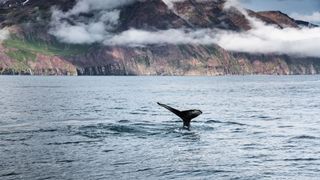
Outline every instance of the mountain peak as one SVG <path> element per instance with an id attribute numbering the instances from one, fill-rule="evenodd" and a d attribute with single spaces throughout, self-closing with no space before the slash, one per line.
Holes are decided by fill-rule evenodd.
<path id="1" fill-rule="evenodd" d="M 293 18 L 290 17 L 286 14 L 280 11 L 260 11 L 262 12 L 257 12 L 257 14 L 262 16 L 266 18 L 268 18 L 276 23 L 282 27 L 292 27 L 297 28 L 299 27 Z"/>
<path id="2" fill-rule="evenodd" d="M 130 5 L 123 7 L 121 11 L 120 18 L 122 26 L 122 30 L 133 28 L 140 29 L 147 29 L 151 30 L 154 29 L 158 29 L 163 30 L 171 28 L 177 28 L 187 26 L 185 22 L 181 19 L 161 0 L 150 0 L 148 1 L 139 1 Z"/>

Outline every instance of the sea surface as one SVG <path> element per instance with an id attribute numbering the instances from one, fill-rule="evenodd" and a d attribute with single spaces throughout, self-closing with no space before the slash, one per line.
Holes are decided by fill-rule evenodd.
<path id="1" fill-rule="evenodd" d="M 320 175 L 320 76 L 237 76 L 215 77 L 41 77 L 19 76 L 0 76 L 0 180 L 19 179 L 35 180 L 46 179 L 165 179 L 319 179 Z M 182 110 L 199 109 L 205 112 L 193 121 L 190 131 L 182 129 L 182 121 L 177 117 L 155 103 L 161 102 Z"/>

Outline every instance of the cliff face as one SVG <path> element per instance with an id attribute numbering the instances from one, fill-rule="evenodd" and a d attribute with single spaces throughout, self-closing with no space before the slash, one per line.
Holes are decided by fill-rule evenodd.
<path id="1" fill-rule="evenodd" d="M 100 50 L 99 56 L 95 53 L 90 53 L 84 56 L 74 58 L 71 62 L 78 67 L 78 75 L 177 75 L 181 76 L 188 75 L 214 76 L 223 75 L 255 75 L 253 74 L 284 75 L 313 74 L 320 74 L 320 66 L 319 59 L 315 58 L 294 58 L 283 55 L 257 55 L 242 53 L 230 53 L 216 46 L 182 45 L 178 46 L 174 45 L 151 46 L 138 48 L 118 47 L 107 47 Z"/>
<path id="2" fill-rule="evenodd" d="M 8 0 L 0 5 L 0 27 L 9 29 L 12 37 L 3 41 L 0 46 L 0 74 L 60 75 L 199 75 L 214 76 L 219 75 L 274 74 L 284 75 L 297 74 L 320 74 L 320 58 L 302 58 L 283 55 L 265 54 L 253 54 L 229 52 L 216 45 L 206 45 L 184 44 L 179 45 L 167 44 L 149 45 L 137 47 L 125 46 L 108 46 L 100 44 L 86 45 L 75 45 L 58 42 L 48 31 L 50 27 L 51 13 L 50 9 L 55 6 L 66 11 L 74 6 L 77 1 L 71 0 L 58 0 L 49 2 L 42 0 L 31 0 L 26 4 L 22 4 L 27 1 Z M 197 2 L 193 0 L 189 0 L 175 3 L 173 10 L 160 0 L 151 0 L 137 2 L 122 8 L 120 14 L 120 24 L 115 31 L 119 32 L 133 28 L 147 30 L 160 30 L 184 28 L 216 28 L 234 31 L 245 31 L 251 29 L 248 20 L 237 9 L 223 10 L 223 0 Z M 249 10 L 249 14 L 269 24 L 273 24 L 282 28 L 289 27 L 299 28 L 300 24 L 288 16 L 279 12 L 263 12 L 257 13 Z M 91 16 L 89 13 L 84 16 Z"/>

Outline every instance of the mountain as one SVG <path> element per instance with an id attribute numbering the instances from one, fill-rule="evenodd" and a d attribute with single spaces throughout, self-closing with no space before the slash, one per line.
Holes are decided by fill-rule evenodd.
<path id="1" fill-rule="evenodd" d="M 74 0 L 57 0 L 53 1 L 41 0 L 5 0 L 0 3 L 0 26 L 3 31 L 10 31 L 10 38 L 4 39 L 0 45 L 0 74 L 54 75 L 205 75 L 209 76 L 235 74 L 278 74 L 282 75 L 297 74 L 320 74 L 320 59 L 315 57 L 305 57 L 282 54 L 258 54 L 234 52 L 228 51 L 215 44 L 209 44 L 181 43 L 177 44 L 165 43 L 159 43 L 135 46 L 97 42 L 77 44 L 62 41 L 52 33 L 52 12 L 57 8 L 63 13 L 69 12 L 78 2 Z M 173 7 L 169 7 L 166 3 L 160 0 L 136 1 L 116 8 L 119 12 L 119 22 L 113 25 L 109 33 L 117 34 L 134 29 L 149 31 L 164 31 L 170 29 L 185 29 L 189 30 L 206 29 L 218 29 L 236 32 L 244 32 L 252 29 L 251 24 L 242 12 L 236 8 L 224 9 L 224 0 L 201 1 L 189 0 L 176 2 Z M 294 20 L 287 15 L 277 11 L 259 12 L 247 10 L 248 14 L 268 24 L 281 28 L 299 28 L 304 25 L 310 27 L 310 23 Z M 91 11 L 63 17 L 62 21 L 71 25 L 76 24 L 80 21 L 91 23 L 93 19 L 97 19 L 96 14 L 103 12 L 98 8 Z"/>

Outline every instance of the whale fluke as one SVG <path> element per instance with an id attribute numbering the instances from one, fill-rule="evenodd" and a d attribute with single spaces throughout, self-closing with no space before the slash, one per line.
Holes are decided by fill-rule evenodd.
<path id="1" fill-rule="evenodd" d="M 200 110 L 194 110 L 196 109 L 190 110 L 180 111 L 167 105 L 157 102 L 157 104 L 167 109 L 179 117 L 183 120 L 183 127 L 188 129 L 189 131 L 190 127 L 191 120 L 197 117 L 202 114 L 202 111 Z"/>

